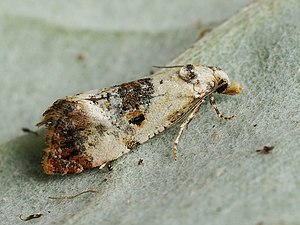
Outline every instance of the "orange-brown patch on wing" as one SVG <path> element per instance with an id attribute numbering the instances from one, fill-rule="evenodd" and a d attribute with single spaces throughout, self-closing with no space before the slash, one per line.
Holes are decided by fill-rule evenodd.
<path id="1" fill-rule="evenodd" d="M 55 102 L 44 114 L 44 119 L 41 124 L 46 124 L 48 129 L 47 133 L 46 142 L 48 146 L 44 151 L 44 155 L 42 161 L 44 172 L 48 174 L 53 174 L 58 173 L 63 175 L 69 173 L 79 173 L 85 169 L 92 168 L 92 159 L 86 152 L 85 144 L 86 144 L 90 125 L 90 121 L 82 109 L 82 105 L 78 102 L 65 99 L 62 99 Z"/>

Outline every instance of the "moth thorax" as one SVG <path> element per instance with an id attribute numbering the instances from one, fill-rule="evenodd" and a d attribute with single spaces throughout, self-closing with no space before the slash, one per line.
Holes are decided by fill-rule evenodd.
<path id="1" fill-rule="evenodd" d="M 192 64 L 188 64 L 188 65 L 182 67 L 179 71 L 179 77 L 184 80 L 184 81 L 189 82 L 193 79 L 196 78 L 198 73 L 197 72 L 195 69 L 195 68 Z"/>

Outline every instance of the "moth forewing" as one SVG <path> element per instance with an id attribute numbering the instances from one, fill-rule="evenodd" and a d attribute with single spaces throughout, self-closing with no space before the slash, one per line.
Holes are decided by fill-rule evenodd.
<path id="1" fill-rule="evenodd" d="M 46 141 L 48 146 L 44 151 L 43 166 L 45 173 L 50 174 L 58 173 L 62 174 L 73 173 L 80 173 L 85 169 L 100 166 L 119 157 L 159 133 L 186 118 L 182 125 L 174 143 L 174 158 L 176 158 L 176 150 L 179 139 L 184 129 L 197 113 L 200 106 L 206 97 L 216 92 L 226 94 L 238 94 L 241 89 L 237 85 L 231 85 L 225 72 L 215 67 L 207 67 L 200 65 L 188 65 L 180 67 L 173 67 L 150 76 L 134 81 L 99 90 L 90 91 L 56 101 L 44 114 L 44 120 L 38 125 L 45 124 L 48 128 Z"/>

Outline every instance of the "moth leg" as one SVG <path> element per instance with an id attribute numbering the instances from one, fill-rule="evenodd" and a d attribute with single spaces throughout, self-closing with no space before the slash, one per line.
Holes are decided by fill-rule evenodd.
<path id="1" fill-rule="evenodd" d="M 226 117 L 221 114 L 217 107 L 217 105 L 216 105 L 214 96 L 210 96 L 210 103 L 214 109 L 216 113 L 219 118 L 225 120 L 229 120 L 233 118 L 234 116 L 235 115 L 227 117 Z"/>
<path id="2" fill-rule="evenodd" d="M 184 130 L 185 129 L 189 126 L 188 125 L 198 112 L 200 108 L 201 104 L 204 101 L 200 101 L 191 112 L 185 121 L 181 124 L 180 129 L 174 141 L 173 150 L 173 159 L 176 160 L 177 160 L 177 146 L 179 142 L 179 140 Z"/>

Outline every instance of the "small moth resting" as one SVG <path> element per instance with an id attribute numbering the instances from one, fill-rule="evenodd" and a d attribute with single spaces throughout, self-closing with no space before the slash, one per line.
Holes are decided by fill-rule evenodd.
<path id="1" fill-rule="evenodd" d="M 150 76 L 134 81 L 98 90 L 94 90 L 57 100 L 43 115 L 45 119 L 37 125 L 46 125 L 48 129 L 46 140 L 48 146 L 44 151 L 44 156 L 42 162 L 45 173 L 50 174 L 58 173 L 64 175 L 68 173 L 79 173 L 86 169 L 96 167 L 102 168 L 106 163 L 116 159 L 161 132 L 179 122 L 183 121 L 178 134 L 174 141 L 173 154 L 175 161 L 177 146 L 180 137 L 184 130 L 197 113 L 202 103 L 210 96 L 210 102 L 221 119 L 231 119 L 221 115 L 216 106 L 212 94 L 217 93 L 231 95 L 239 94 L 243 87 L 238 83 L 231 83 L 226 73 L 219 68 L 188 64 L 184 66 L 163 67 L 167 69 Z"/>

